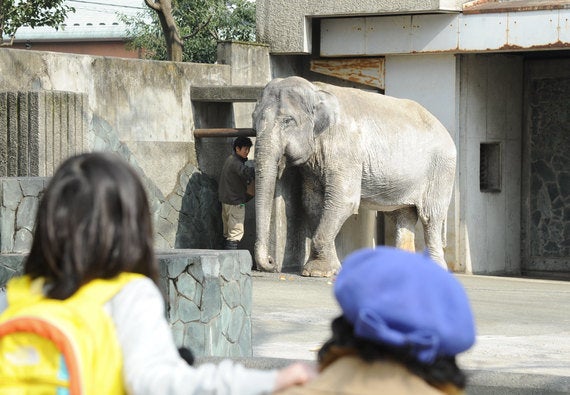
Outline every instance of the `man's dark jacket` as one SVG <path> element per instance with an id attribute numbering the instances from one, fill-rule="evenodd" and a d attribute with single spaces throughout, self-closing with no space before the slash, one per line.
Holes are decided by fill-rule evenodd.
<path id="1" fill-rule="evenodd" d="M 219 201 L 226 204 L 237 205 L 245 203 L 252 198 L 246 192 L 247 184 L 253 180 L 255 176 L 255 172 L 253 168 L 245 165 L 246 159 L 239 157 L 234 151 L 226 160 L 223 166 L 219 182 Z"/>

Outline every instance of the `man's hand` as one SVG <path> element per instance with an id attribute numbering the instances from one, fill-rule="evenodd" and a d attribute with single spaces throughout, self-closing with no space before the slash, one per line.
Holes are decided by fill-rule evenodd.
<path id="1" fill-rule="evenodd" d="M 286 367 L 280 370 L 277 375 L 275 391 L 279 391 L 294 385 L 302 385 L 308 382 L 317 376 L 317 370 L 315 366 L 307 363 L 297 362 Z"/>

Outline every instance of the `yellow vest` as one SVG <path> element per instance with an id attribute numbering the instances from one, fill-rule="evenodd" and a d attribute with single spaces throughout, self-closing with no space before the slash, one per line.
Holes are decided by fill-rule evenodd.
<path id="1" fill-rule="evenodd" d="M 91 281 L 66 300 L 47 299 L 43 294 L 44 279 L 40 278 L 32 281 L 28 276 L 11 279 L 7 286 L 8 307 L 0 316 L 0 395 L 30 395 L 43 394 L 66 395 L 125 394 L 122 373 L 122 353 L 111 318 L 103 308 L 104 304 L 119 292 L 129 281 L 144 277 L 138 274 L 124 273 L 110 280 L 99 279 Z"/>

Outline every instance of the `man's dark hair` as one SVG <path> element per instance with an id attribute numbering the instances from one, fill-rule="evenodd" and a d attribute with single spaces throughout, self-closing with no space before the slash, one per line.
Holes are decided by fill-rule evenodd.
<path id="1" fill-rule="evenodd" d="M 429 364 L 422 363 L 415 358 L 414 350 L 410 348 L 395 347 L 355 337 L 353 327 L 342 315 L 333 320 L 331 325 L 332 331 L 332 337 L 322 347 L 318 353 L 319 368 L 324 369 L 331 364 L 338 358 L 344 355 L 355 355 L 367 362 L 372 362 L 378 360 L 391 360 L 402 364 L 411 372 L 421 378 L 434 387 L 439 388 L 451 384 L 460 389 L 465 389 L 467 380 L 462 370 L 457 366 L 455 357 L 449 356 L 438 356 L 433 363 Z"/>
<path id="2" fill-rule="evenodd" d="M 233 143 L 233 150 L 235 151 L 236 148 L 249 147 L 251 147 L 253 145 L 252 140 L 248 137 L 247 137 L 240 136 L 236 138 Z"/>
<path id="3" fill-rule="evenodd" d="M 156 281 L 158 277 L 153 246 L 153 236 L 149 206 L 144 187 L 134 170 L 116 154 L 106 153 L 89 153 L 67 159 L 57 170 L 40 201 L 30 253 L 25 262 L 24 273 L 33 278 L 44 277 L 49 286 L 47 297 L 63 300 L 71 296 L 83 285 L 97 278 L 110 279 L 123 272 L 140 273 Z"/>

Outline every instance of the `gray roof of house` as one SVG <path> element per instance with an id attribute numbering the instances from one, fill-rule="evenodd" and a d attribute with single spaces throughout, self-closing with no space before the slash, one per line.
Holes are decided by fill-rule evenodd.
<path id="1" fill-rule="evenodd" d="M 75 8 L 75 13 L 69 13 L 62 29 L 57 30 L 50 27 L 37 27 L 33 29 L 25 26 L 21 27 L 16 33 L 15 42 L 30 41 L 63 41 L 100 40 L 113 40 L 126 38 L 126 25 L 119 19 L 119 14 L 132 16 L 150 9 L 144 4 L 144 0 L 66 0 L 67 4 Z"/>

